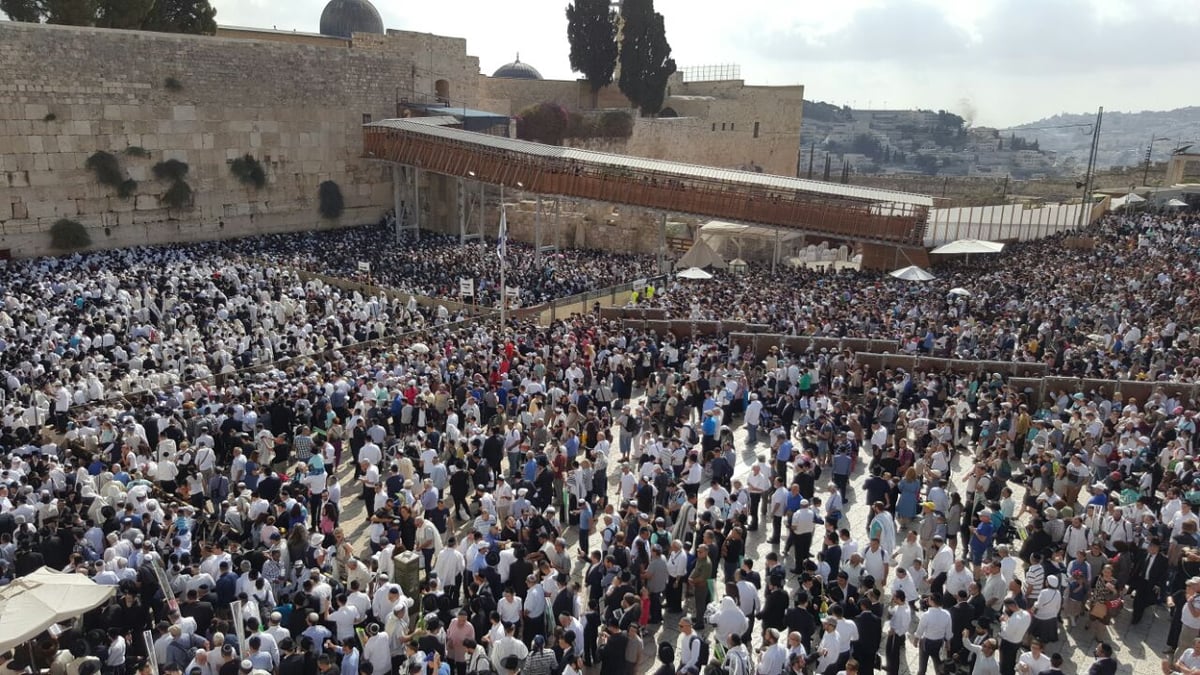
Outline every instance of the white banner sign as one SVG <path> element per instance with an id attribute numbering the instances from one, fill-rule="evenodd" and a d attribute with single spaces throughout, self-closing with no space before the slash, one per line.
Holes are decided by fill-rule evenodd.
<path id="1" fill-rule="evenodd" d="M 520 293 L 519 287 L 507 287 L 506 290 L 507 296 L 511 298 L 515 298 L 519 297 Z"/>
<path id="2" fill-rule="evenodd" d="M 365 273 L 369 274 L 371 271 L 371 264 L 368 262 L 358 262 L 357 268 L 360 273 Z"/>
<path id="3" fill-rule="evenodd" d="M 460 280 L 460 296 L 465 297 L 474 297 L 474 279 L 464 278 Z"/>

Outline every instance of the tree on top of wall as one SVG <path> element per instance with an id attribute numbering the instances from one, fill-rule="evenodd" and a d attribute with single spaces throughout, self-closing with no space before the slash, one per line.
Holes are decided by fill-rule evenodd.
<path id="1" fill-rule="evenodd" d="M 592 91 L 594 108 L 596 94 L 602 88 L 612 83 L 619 52 L 617 40 L 618 26 L 618 16 L 608 0 L 577 0 L 566 7 L 570 51 L 569 59 L 572 70 L 583 74 Z"/>
<path id="2" fill-rule="evenodd" d="M 664 101 L 668 78 L 676 72 L 676 62 L 670 58 L 671 48 L 665 36 L 665 23 L 662 15 L 654 10 L 653 0 L 625 0 L 622 5 L 622 40 L 620 46 L 620 74 L 618 83 L 621 91 L 640 111 L 643 116 L 656 115 L 661 109 Z"/>
<path id="3" fill-rule="evenodd" d="M 13 21 L 26 22 L 184 33 L 209 34 L 216 33 L 215 12 L 208 0 L 0 0 L 0 9 Z"/>

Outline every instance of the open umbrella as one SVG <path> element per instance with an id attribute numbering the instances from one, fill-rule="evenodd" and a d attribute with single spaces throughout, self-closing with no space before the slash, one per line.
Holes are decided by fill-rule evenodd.
<path id="1" fill-rule="evenodd" d="M 682 279 L 697 280 L 708 280 L 713 278 L 713 275 L 698 267 L 690 267 L 678 273 L 677 277 Z"/>
<path id="2" fill-rule="evenodd" d="M 1188 203 L 1178 199 L 1170 199 L 1165 206 L 1178 208 L 1183 207 L 1187 207 Z"/>
<path id="3" fill-rule="evenodd" d="M 1132 204 L 1146 202 L 1145 198 L 1140 196 L 1135 193 L 1129 193 L 1125 198 L 1126 204 Z"/>
<path id="4" fill-rule="evenodd" d="M 957 287 L 950 290 L 948 294 L 970 297 L 972 296 L 971 292 L 961 287 Z"/>
<path id="5" fill-rule="evenodd" d="M 83 575 L 58 572 L 46 566 L 28 575 L 18 578 L 0 590 L 0 652 L 7 651 L 36 636 L 54 624 L 76 618 L 102 604 L 115 594 L 116 587 L 100 585 Z"/>
<path id="6" fill-rule="evenodd" d="M 430 349 L 426 344 L 419 342 L 412 344 L 410 348 L 413 352 L 424 355 L 429 353 Z"/>
<path id="7" fill-rule="evenodd" d="M 936 278 L 934 275 L 917 266 L 910 266 L 888 273 L 892 276 L 899 279 L 911 281 L 928 281 Z"/>
<path id="8" fill-rule="evenodd" d="M 931 254 L 975 254 L 998 253 L 1002 251 L 1005 245 L 1002 243 L 984 240 L 970 239 L 961 239 L 943 245 L 930 251 Z"/>

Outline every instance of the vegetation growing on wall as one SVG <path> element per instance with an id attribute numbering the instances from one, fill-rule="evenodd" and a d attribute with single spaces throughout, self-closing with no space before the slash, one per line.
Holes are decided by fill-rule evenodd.
<path id="1" fill-rule="evenodd" d="M 85 248 L 91 244 L 91 238 L 83 225 L 76 221 L 67 219 L 61 219 L 53 224 L 49 232 L 51 239 L 51 248 L 64 251 Z"/>
<path id="2" fill-rule="evenodd" d="M 344 211 L 344 199 L 339 186 L 334 181 L 328 180 L 321 183 L 318 190 L 319 211 L 324 218 L 332 220 L 339 218 Z"/>
<path id="3" fill-rule="evenodd" d="M 124 154 L 131 157 L 144 158 L 150 157 L 151 152 L 140 146 L 129 146 L 124 150 Z"/>
<path id="4" fill-rule="evenodd" d="M 43 118 L 43 122 L 52 122 L 57 120 L 57 115 L 54 113 L 47 113 Z"/>
<path id="5" fill-rule="evenodd" d="M 242 157 L 233 160 L 230 166 L 231 173 L 243 184 L 248 185 L 252 185 L 256 188 L 262 189 L 267 183 L 265 171 L 262 165 L 256 158 L 249 154 L 247 154 Z"/>
<path id="6" fill-rule="evenodd" d="M 116 189 L 119 197 L 124 199 L 134 195 L 138 183 L 131 179 L 127 179 L 116 156 L 105 151 L 97 151 L 86 160 L 85 167 L 92 172 L 100 183 Z"/>
<path id="7" fill-rule="evenodd" d="M 157 179 L 170 181 L 171 184 L 167 191 L 160 197 L 161 202 L 173 209 L 179 210 L 191 206 L 192 190 L 185 180 L 189 169 L 189 165 L 179 160 L 172 159 L 159 162 L 153 166 L 153 173 Z"/>
<path id="8" fill-rule="evenodd" d="M 565 108 L 558 104 L 549 102 L 543 102 L 520 111 L 516 119 L 517 135 L 519 139 L 560 146 L 568 128 L 569 116 Z"/>
<path id="9" fill-rule="evenodd" d="M 183 87 L 182 83 L 176 77 L 167 77 L 164 81 L 164 88 L 171 92 L 177 92 L 182 91 Z"/>

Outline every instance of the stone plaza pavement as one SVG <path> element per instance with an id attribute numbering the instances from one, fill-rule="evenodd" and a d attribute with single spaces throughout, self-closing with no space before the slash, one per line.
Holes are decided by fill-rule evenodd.
<path id="1" fill-rule="evenodd" d="M 1139 625 L 1130 625 L 1130 613 L 1127 608 L 1108 630 L 1104 639 L 1114 645 L 1121 675 L 1161 675 L 1161 661 L 1170 620 L 1168 608 L 1161 605 L 1148 610 Z M 1093 651 L 1097 640 L 1086 626 L 1062 626 L 1059 641 L 1046 646 L 1046 654 L 1060 653 L 1064 660 L 1063 670 L 1066 675 L 1086 673 L 1094 660 Z M 343 486 L 343 527 L 355 545 L 366 545 L 366 530 L 359 490 L 348 485 L 353 480 L 353 472 L 347 464 L 339 473 Z M 865 545 L 870 506 L 863 502 L 860 488 L 867 462 L 859 462 L 847 496 L 846 521 L 841 526 L 848 527 L 854 538 Z M 658 643 L 665 640 L 677 647 L 679 614 L 666 613 L 663 626 L 649 625 L 653 638 L 644 638 L 643 658 L 638 667 L 639 675 L 652 672 L 659 666 L 656 658 Z M 747 534 L 747 557 L 754 558 L 756 570 L 763 570 L 766 553 L 782 550 L 782 545 L 769 544 L 770 530 L 769 521 L 767 525 Z M 769 448 L 760 441 L 756 449 L 746 449 L 746 429 L 740 425 L 734 429 L 735 446 L 738 450 L 738 462 L 734 477 L 745 479 L 756 456 L 769 454 Z M 959 452 L 955 457 L 951 490 L 961 489 L 961 478 L 973 464 L 968 453 Z M 909 667 L 901 673 L 917 674 L 917 650 L 910 641 L 905 651 Z M 619 471 L 610 464 L 609 500 L 619 501 L 617 493 Z M 787 591 L 791 596 L 798 586 L 797 575 L 788 574 Z M 1024 496 L 1023 486 L 1010 482 L 1017 505 Z M 573 571 L 576 580 L 581 580 L 586 564 L 577 561 Z M 578 531 L 572 528 L 565 537 L 575 551 Z M 754 648 L 761 644 L 761 624 L 756 624 L 754 633 Z M 723 583 L 717 583 L 715 601 L 723 597 Z M 456 528 L 460 534 L 467 528 L 459 522 Z M 703 503 L 706 490 L 702 490 L 699 502 Z M 592 671 L 599 674 L 599 667 L 593 667 Z M 1018 577 L 1023 576 L 1023 569 L 1019 568 Z M 785 567 L 792 565 L 785 559 Z"/>

